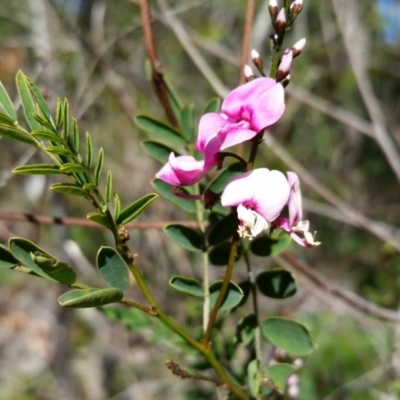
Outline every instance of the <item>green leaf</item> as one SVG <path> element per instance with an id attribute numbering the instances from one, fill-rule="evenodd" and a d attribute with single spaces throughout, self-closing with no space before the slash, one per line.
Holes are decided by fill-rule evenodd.
<path id="1" fill-rule="evenodd" d="M 149 205 L 159 196 L 153 192 L 142 197 L 123 210 L 120 214 L 116 222 L 120 225 L 123 225 L 135 219 L 146 210 Z"/>
<path id="2" fill-rule="evenodd" d="M 240 163 L 234 163 L 226 168 L 219 174 L 211 180 L 206 188 L 211 190 L 215 193 L 221 193 L 226 186 L 229 180 L 238 175 L 243 173 L 245 170 L 245 166 Z"/>
<path id="3" fill-rule="evenodd" d="M 293 365 L 285 363 L 278 363 L 267 367 L 264 370 L 266 376 L 273 382 L 274 386 L 279 393 L 283 395 L 285 391 L 287 385 L 287 381 L 290 375 L 294 373 L 296 369 Z"/>
<path id="4" fill-rule="evenodd" d="M 105 198 L 107 203 L 109 203 L 112 197 L 113 191 L 112 193 L 113 188 L 112 181 L 112 175 L 111 171 L 109 171 L 107 172 L 106 185 L 106 189 Z"/>
<path id="5" fill-rule="evenodd" d="M 93 161 L 93 146 L 91 137 L 89 133 L 90 132 L 86 132 L 86 165 L 89 170 L 91 166 Z"/>
<path id="6" fill-rule="evenodd" d="M 290 236 L 282 232 L 280 232 L 278 236 L 274 237 L 266 236 L 260 236 L 251 241 L 250 248 L 253 253 L 258 256 L 272 256 L 277 255 L 288 247 L 291 242 Z"/>
<path id="7" fill-rule="evenodd" d="M 148 116 L 142 115 L 137 115 L 134 120 L 137 126 L 148 133 L 153 135 L 167 142 L 172 145 L 180 146 L 184 146 L 187 144 L 185 139 L 182 136 L 179 131 L 172 127 L 160 121 Z"/>
<path id="8" fill-rule="evenodd" d="M 173 193 L 173 187 L 167 183 L 159 179 L 152 180 L 153 187 L 165 198 L 183 210 L 190 213 L 196 213 L 196 208 L 195 201 L 190 199 L 184 199 L 177 196 Z M 188 190 L 181 188 L 184 193 L 189 194 Z"/>
<path id="9" fill-rule="evenodd" d="M 58 146 L 48 146 L 46 149 L 49 153 L 63 156 L 72 157 L 75 155 L 68 149 L 64 147 Z"/>
<path id="10" fill-rule="evenodd" d="M 238 221 L 236 213 L 231 213 L 226 216 L 219 221 L 212 227 L 208 236 L 208 243 L 211 245 L 215 245 L 231 238 L 232 238 L 233 234 L 237 229 Z"/>
<path id="11" fill-rule="evenodd" d="M 77 122 L 75 118 L 72 118 L 73 124 L 73 130 L 72 141 L 75 154 L 77 154 L 79 153 L 80 145 L 80 137 L 79 133 L 78 126 Z"/>
<path id="12" fill-rule="evenodd" d="M 203 292 L 201 283 L 195 279 L 182 276 L 174 276 L 170 279 L 169 283 L 172 287 L 181 292 L 195 297 L 203 297 Z"/>
<path id="13" fill-rule="evenodd" d="M 264 335 L 273 345 L 282 349 L 293 355 L 300 356 L 306 355 L 312 351 L 314 347 L 314 344 L 306 327 L 298 322 L 291 319 L 276 317 L 269 317 L 262 324 L 262 331 Z"/>
<path id="14" fill-rule="evenodd" d="M 206 106 L 204 110 L 203 114 L 210 113 L 216 113 L 220 112 L 221 103 L 221 99 L 219 98 L 212 98 Z"/>
<path id="15" fill-rule="evenodd" d="M 0 104 L 5 112 L 11 119 L 12 121 L 16 121 L 17 119 L 17 114 L 15 110 L 12 102 L 10 98 L 1 81 L 0 82 Z"/>
<path id="16" fill-rule="evenodd" d="M 56 134 L 52 132 L 48 131 L 34 131 L 30 134 L 35 138 L 36 138 L 40 140 L 46 140 L 50 141 L 54 143 L 62 143 L 62 138 L 60 137 Z"/>
<path id="17" fill-rule="evenodd" d="M 242 318 L 239 322 L 236 329 L 236 333 L 235 337 L 236 341 L 240 343 L 241 345 L 246 346 L 250 344 L 253 340 L 254 336 L 254 331 L 257 326 L 257 318 L 255 314 L 249 314 Z"/>
<path id="18" fill-rule="evenodd" d="M 87 219 L 99 224 L 108 228 L 112 228 L 111 227 L 110 223 L 107 217 L 103 214 L 96 212 L 92 212 L 87 214 Z"/>
<path id="19" fill-rule="evenodd" d="M 69 103 L 67 99 L 64 99 L 63 110 L 63 127 L 62 136 L 66 141 L 67 139 L 69 134 L 70 126 L 70 112 Z"/>
<path id="20" fill-rule="evenodd" d="M 38 275 L 44 278 L 53 282 L 57 281 L 49 275 L 40 268 L 37 263 L 33 260 L 32 255 L 37 254 L 43 255 L 50 259 L 56 260 L 49 254 L 44 250 L 37 246 L 32 242 L 28 240 L 21 238 L 11 238 L 9 241 L 9 247 L 13 256 L 24 265 L 34 272 Z"/>
<path id="21" fill-rule="evenodd" d="M 16 81 L 18 90 L 21 100 L 25 115 L 27 121 L 32 130 L 41 130 L 41 125 L 33 118 L 32 114 L 36 113 L 35 105 L 31 97 L 27 82 L 26 83 L 25 75 L 20 70 L 17 74 Z"/>
<path id="22" fill-rule="evenodd" d="M 121 213 L 121 204 L 119 196 L 115 193 L 114 196 L 114 218 L 117 222 Z"/>
<path id="23" fill-rule="evenodd" d="M 86 308 L 102 306 L 107 304 L 116 303 L 123 299 L 123 293 L 120 289 L 116 288 L 107 288 L 105 289 L 78 289 L 70 291 L 60 296 L 58 300 L 59 304 L 64 307 L 81 308 Z"/>
<path id="24" fill-rule="evenodd" d="M 48 260 L 51 262 L 43 263 L 39 263 L 37 259 L 33 259 L 39 267 L 44 272 L 51 277 L 56 281 L 62 284 L 68 285 L 72 285 L 76 280 L 77 275 L 74 269 L 68 264 L 58 260 L 54 261 L 55 260 L 49 260 L 46 256 L 46 260 Z"/>
<path id="25" fill-rule="evenodd" d="M 175 155 L 179 155 L 175 150 L 163 144 L 157 142 L 151 141 L 143 141 L 145 142 L 141 142 L 141 146 L 145 151 L 148 154 L 153 158 L 158 161 L 162 164 L 166 164 L 168 162 L 169 156 L 171 152 L 175 153 Z"/>
<path id="26" fill-rule="evenodd" d="M 111 287 L 115 287 L 123 291 L 127 290 L 129 286 L 129 273 L 126 265 L 124 260 L 116 250 L 111 247 L 106 246 L 102 246 L 99 250 L 97 256 L 96 261 L 100 274 L 107 286 Z"/>
<path id="27" fill-rule="evenodd" d="M 19 264 L 18 260 L 15 258 L 6 246 L 0 244 L 0 269 L 3 268 L 7 269 L 12 268 Z"/>
<path id="28" fill-rule="evenodd" d="M 57 98 L 56 115 L 56 126 L 59 127 L 60 127 L 63 122 L 64 117 L 63 116 L 63 104 L 61 99 L 59 98 Z"/>
<path id="29" fill-rule="evenodd" d="M 62 174 L 59 167 L 55 165 L 51 164 L 33 164 L 29 165 L 26 165 L 18 167 L 15 168 L 12 172 L 16 174 L 25 175 L 43 175 Z"/>
<path id="30" fill-rule="evenodd" d="M 224 311 L 229 310 L 237 306 L 240 302 L 244 295 L 242 290 L 237 284 L 230 280 L 228 289 L 226 295 L 222 304 L 219 310 Z M 210 294 L 210 304 L 212 308 L 215 304 L 222 285 L 223 281 L 219 280 L 212 283 L 209 288 Z"/>
<path id="31" fill-rule="evenodd" d="M 14 121 L 8 116 L 6 114 L 0 113 L 0 124 L 9 126 L 14 127 L 15 127 Z M 1 86 L 1 82 L 0 80 L 0 84 Z"/>
<path id="32" fill-rule="evenodd" d="M 256 279 L 256 284 L 259 289 L 265 296 L 278 299 L 282 299 L 287 298 L 294 295 L 297 290 L 296 286 L 296 282 L 293 276 L 290 272 L 280 269 L 272 269 L 274 270 L 262 272 L 258 275 Z"/>
<path id="33" fill-rule="evenodd" d="M 87 191 L 93 190 L 96 189 L 97 186 L 93 183 L 86 183 L 83 185 L 83 189 Z"/>
<path id="34" fill-rule="evenodd" d="M 50 124 L 51 127 L 53 128 L 51 124 L 52 119 L 48 108 L 47 104 L 42 95 L 33 82 L 25 75 L 24 76 L 25 80 L 28 86 L 30 91 L 34 97 L 37 103 L 45 118 Z"/>
<path id="35" fill-rule="evenodd" d="M 248 386 L 250 390 L 251 394 L 254 398 L 258 397 L 258 396 L 260 392 L 260 385 L 262 381 L 263 377 L 260 371 L 259 370 L 258 361 L 259 360 L 255 359 L 251 361 L 250 362 L 247 367 L 247 372 Z"/>
<path id="36" fill-rule="evenodd" d="M 23 143 L 28 144 L 37 148 L 39 147 L 39 144 L 36 139 L 26 132 L 17 128 L 10 126 L 11 125 L 0 124 L 0 136 L 2 136 L 6 138 L 18 141 Z"/>
<path id="37" fill-rule="evenodd" d="M 191 228 L 178 224 L 170 224 L 163 229 L 168 237 L 187 250 L 192 251 L 201 251 L 203 248 L 203 242 L 201 234 L 197 231 Z"/>
<path id="38" fill-rule="evenodd" d="M 54 191 L 55 192 L 64 194 L 77 196 L 86 197 L 88 196 L 88 192 L 81 187 L 73 183 L 56 183 L 50 186 L 50 190 Z"/>
<path id="39" fill-rule="evenodd" d="M 99 185 L 101 179 L 101 175 L 104 163 L 104 152 L 103 148 L 100 148 L 99 153 L 98 161 L 94 171 L 95 183 L 97 185 Z"/>
<path id="40" fill-rule="evenodd" d="M 215 246 L 210 250 L 209 255 L 209 259 L 211 263 L 217 266 L 226 266 L 228 262 L 231 246 L 231 242 L 229 241 L 225 241 Z M 241 254 L 241 247 L 237 250 L 239 255 L 237 259 L 239 259 Z"/>
<path id="41" fill-rule="evenodd" d="M 194 141 L 195 134 L 194 127 L 194 119 L 193 112 L 194 106 L 195 105 L 191 104 L 186 106 L 182 109 L 181 116 L 181 121 L 183 136 L 189 143 L 193 141 Z"/>
<path id="42" fill-rule="evenodd" d="M 67 174 L 72 173 L 82 173 L 86 171 L 85 167 L 81 166 L 83 165 L 72 163 L 65 163 L 60 167 L 60 171 Z"/>
<path id="43" fill-rule="evenodd" d="M 35 120 L 41 124 L 44 129 L 46 129 L 46 128 L 50 131 L 52 131 L 54 129 L 51 123 L 46 120 L 42 115 L 35 113 L 32 114 L 32 115 Z M 39 112 L 40 112 L 39 108 L 38 111 Z"/>
<path id="44" fill-rule="evenodd" d="M 179 124 L 180 126 L 181 124 L 181 112 L 182 106 L 181 108 L 181 103 L 175 90 L 173 89 L 171 84 L 167 78 L 164 78 L 167 88 L 167 93 L 169 101 L 172 107 L 173 112 Z"/>

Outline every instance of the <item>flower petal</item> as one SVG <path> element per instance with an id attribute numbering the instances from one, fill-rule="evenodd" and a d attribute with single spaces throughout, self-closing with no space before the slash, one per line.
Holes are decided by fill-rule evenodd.
<path id="1" fill-rule="evenodd" d="M 195 145 L 195 149 L 200 152 L 204 153 L 207 145 L 211 140 L 215 138 L 220 130 L 228 124 L 227 119 L 220 114 L 216 113 L 207 113 L 201 117 L 199 122 L 198 133 L 198 137 Z"/>
<path id="2" fill-rule="evenodd" d="M 286 173 L 288 180 L 290 188 L 290 195 L 288 203 L 289 216 L 290 220 L 290 226 L 296 226 L 302 218 L 302 202 L 300 186 L 298 175 L 290 171 Z"/>
<path id="3" fill-rule="evenodd" d="M 229 147 L 233 146 L 251 139 L 258 134 L 257 132 L 248 128 L 249 123 L 244 122 L 237 123 L 232 123 L 228 124 L 218 132 L 217 136 L 218 140 L 221 144 L 220 148 L 223 150 Z"/>

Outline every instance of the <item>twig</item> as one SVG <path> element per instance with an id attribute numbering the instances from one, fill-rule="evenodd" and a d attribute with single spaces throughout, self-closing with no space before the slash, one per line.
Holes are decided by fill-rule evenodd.
<path id="1" fill-rule="evenodd" d="M 140 0 L 140 8 L 142 23 L 145 47 L 152 66 L 152 79 L 155 91 L 166 114 L 168 119 L 176 127 L 180 126 L 174 114 L 168 98 L 168 92 L 166 84 L 163 77 L 164 72 L 160 61 L 158 58 L 151 25 L 151 18 L 149 0 Z"/>
<path id="2" fill-rule="evenodd" d="M 244 68 L 248 61 L 250 45 L 251 41 L 251 36 L 253 24 L 255 8 L 255 0 L 248 0 L 247 3 L 245 22 L 243 35 L 241 57 L 239 75 L 239 85 L 243 85 L 246 81 L 244 73 Z"/>

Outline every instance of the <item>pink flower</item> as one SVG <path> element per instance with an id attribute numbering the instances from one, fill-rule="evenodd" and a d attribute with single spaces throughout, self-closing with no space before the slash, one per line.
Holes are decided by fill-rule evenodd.
<path id="1" fill-rule="evenodd" d="M 313 235 L 309 230 L 309 220 L 302 220 L 302 203 L 300 186 L 298 176 L 293 172 L 287 172 L 287 176 L 290 189 L 290 194 L 288 204 L 289 218 L 281 216 L 273 224 L 277 226 L 289 233 L 293 240 L 294 240 L 299 244 L 306 247 L 315 247 L 321 244 L 315 241 L 315 232 Z M 303 234 L 303 238 L 301 238 L 297 233 Z"/>
<path id="2" fill-rule="evenodd" d="M 262 231 L 271 227 L 271 223 L 278 218 L 289 199 L 290 191 L 290 186 L 284 174 L 279 171 L 273 170 L 271 171 L 265 168 L 261 168 L 245 173 L 230 180 L 223 192 L 221 198 L 221 202 L 223 206 L 237 206 L 238 217 L 241 222 L 238 230 L 240 237 L 248 237 L 251 239 Z"/>
<path id="3" fill-rule="evenodd" d="M 189 186 L 199 181 L 208 171 L 213 165 L 207 166 L 203 160 L 199 161 L 191 156 L 183 156 L 175 157 L 174 153 L 171 153 L 167 162 L 156 175 L 156 177 L 174 186 Z"/>

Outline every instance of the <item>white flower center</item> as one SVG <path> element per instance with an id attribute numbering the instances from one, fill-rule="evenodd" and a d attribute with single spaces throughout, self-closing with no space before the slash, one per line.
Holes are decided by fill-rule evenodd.
<path id="1" fill-rule="evenodd" d="M 247 237 L 251 240 L 260 233 L 264 230 L 268 229 L 271 225 L 262 216 L 255 211 L 247 208 L 240 204 L 237 209 L 238 214 L 238 218 L 241 222 L 238 229 L 239 236 L 243 238 Z"/>

